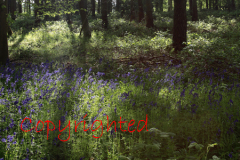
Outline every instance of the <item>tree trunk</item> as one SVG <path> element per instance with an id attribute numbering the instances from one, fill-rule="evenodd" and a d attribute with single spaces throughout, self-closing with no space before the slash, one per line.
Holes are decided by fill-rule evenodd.
<path id="1" fill-rule="evenodd" d="M 10 5 L 9 8 L 9 10 L 11 14 L 11 17 L 14 21 L 16 19 L 16 15 L 14 15 L 14 13 L 16 10 L 16 0 L 10 0 L 8 4 Z"/>
<path id="2" fill-rule="evenodd" d="M 95 0 L 91 0 L 92 8 L 91 7 L 92 13 L 92 17 L 95 17 Z"/>
<path id="3" fill-rule="evenodd" d="M 231 10 L 235 10 L 235 2 L 236 1 L 232 0 L 231 5 Z"/>
<path id="4" fill-rule="evenodd" d="M 135 20 L 135 11 L 134 0 L 131 0 L 131 10 L 130 17 L 130 21 Z"/>
<path id="5" fill-rule="evenodd" d="M 172 11 L 172 0 L 168 0 L 168 12 Z"/>
<path id="6" fill-rule="evenodd" d="M 91 32 L 90 30 L 88 21 L 87 16 L 87 0 L 82 0 L 79 2 L 80 14 L 82 22 L 82 27 L 81 31 L 82 29 L 84 36 L 84 38 L 91 38 Z M 81 33 L 80 34 L 81 36 Z"/>
<path id="7" fill-rule="evenodd" d="M 108 5 L 108 0 L 101 0 L 102 4 L 101 2 L 101 6 L 102 20 L 102 25 L 104 29 L 107 29 L 108 27 L 108 16 L 107 18 L 108 11 L 108 7 L 107 3 Z"/>
<path id="8" fill-rule="evenodd" d="M 192 1 L 194 0 L 189 0 L 189 9 L 191 17 L 193 14 L 193 10 Z"/>
<path id="9" fill-rule="evenodd" d="M 192 21 L 198 21 L 198 14 L 197 5 L 197 1 L 196 0 L 192 0 Z"/>
<path id="10" fill-rule="evenodd" d="M 5 0 L 0 0 L 0 25 L 1 23 L 0 28 L 0 65 L 4 65 L 6 64 L 8 59 L 9 59 L 8 51 L 8 47 L 7 32 L 8 31 L 7 26 L 7 0 L 3 1 Z M 2 6 L 5 5 L 5 7 Z"/>
<path id="11" fill-rule="evenodd" d="M 30 0 L 28 0 L 28 6 L 27 4 L 28 8 L 28 14 L 31 15 L 31 9 Z"/>
<path id="12" fill-rule="evenodd" d="M 18 3 L 18 9 L 19 13 L 22 13 L 22 2 L 19 0 Z"/>
<path id="13" fill-rule="evenodd" d="M 215 5 L 214 3 L 215 8 L 214 6 L 215 10 L 218 10 L 218 0 L 215 0 Z"/>
<path id="14" fill-rule="evenodd" d="M 144 18 L 144 13 L 142 0 L 138 0 L 139 12 L 139 22 L 141 22 Z"/>
<path id="15" fill-rule="evenodd" d="M 36 21 L 38 18 L 37 17 L 39 14 L 39 0 L 34 0 L 34 14 Z"/>
<path id="16" fill-rule="evenodd" d="M 146 20 L 147 22 L 146 27 L 149 28 L 153 28 L 154 26 L 153 22 L 152 9 L 152 0 L 146 0 Z"/>
<path id="17" fill-rule="evenodd" d="M 156 12 L 159 12 L 159 0 L 155 0 L 155 4 Z"/>
<path id="18" fill-rule="evenodd" d="M 160 0 L 160 12 L 163 12 L 163 0 Z"/>
<path id="19" fill-rule="evenodd" d="M 101 0 L 98 0 L 98 7 L 97 11 L 98 9 L 98 14 L 102 13 L 101 12 Z"/>
<path id="20" fill-rule="evenodd" d="M 116 11 L 119 12 L 120 12 L 121 8 L 121 0 L 116 0 Z"/>
<path id="21" fill-rule="evenodd" d="M 206 8 L 208 9 L 209 8 L 208 4 L 208 0 L 206 0 Z"/>
<path id="22" fill-rule="evenodd" d="M 108 8 L 107 12 L 109 15 L 112 11 L 112 0 L 108 0 L 107 6 Z"/>
<path id="23" fill-rule="evenodd" d="M 174 18 L 173 35 L 173 46 L 175 49 L 175 51 L 181 51 L 185 45 L 183 42 L 187 42 L 187 24 L 186 7 L 186 0 L 174 0 Z"/>
<path id="24" fill-rule="evenodd" d="M 209 9 L 212 9 L 212 0 L 209 0 Z"/>

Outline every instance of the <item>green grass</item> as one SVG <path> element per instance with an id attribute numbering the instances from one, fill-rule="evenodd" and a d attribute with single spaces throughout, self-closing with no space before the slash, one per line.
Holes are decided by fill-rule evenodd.
<path id="1" fill-rule="evenodd" d="M 110 18 L 110 31 L 101 30 L 100 19 L 90 20 L 92 36 L 89 42 L 79 38 L 79 21 L 74 21 L 71 32 L 65 21 L 45 22 L 39 26 L 22 32 L 21 27 L 31 26 L 31 20 L 21 23 L 22 19 L 17 19 L 15 23 L 14 34 L 9 40 L 10 59 L 15 60 L 6 67 L 1 67 L 0 105 L 1 119 L 0 135 L 1 143 L 0 158 L 9 159 L 91 159 L 147 159 L 212 159 L 216 156 L 222 159 L 238 159 L 240 134 L 239 125 L 239 65 L 240 61 L 238 53 L 239 49 L 238 30 L 240 24 L 238 19 L 227 19 L 210 16 L 198 22 L 188 22 L 188 46 L 179 54 L 173 54 L 171 50 L 172 37 L 171 32 L 173 22 L 171 18 L 159 15 L 155 22 L 156 30 L 147 30 L 143 24 L 130 23 L 124 19 L 116 19 L 113 14 Z M 160 64 L 155 68 L 146 66 L 140 63 L 132 65 L 117 63 L 111 59 L 138 58 L 144 56 L 160 56 L 165 54 L 182 60 L 182 64 L 173 66 Z M 55 131 L 49 131 L 49 136 L 47 141 L 47 123 L 41 132 L 22 132 L 21 123 L 25 117 L 31 117 L 32 124 L 28 123 L 24 124 L 26 130 L 36 126 L 38 120 L 44 121 L 49 120 L 55 124 Z M 136 131 L 132 133 L 120 131 L 120 124 L 117 124 L 117 132 L 114 132 L 114 125 L 107 132 L 107 115 L 109 119 L 109 125 L 113 121 L 126 121 L 135 120 L 135 124 L 130 129 Z M 84 131 L 81 123 L 75 133 L 74 124 L 86 120 L 86 129 L 96 120 L 95 127 L 96 131 Z M 62 143 L 58 138 L 59 119 L 62 122 L 61 130 L 66 128 L 59 137 L 63 140 L 68 139 L 69 131 L 67 125 L 70 120 L 70 139 Z M 139 120 L 146 120 L 147 115 L 147 128 L 142 121 L 139 126 L 144 129 L 138 133 L 137 128 Z M 122 130 L 128 130 L 128 124 L 122 124 Z M 37 130 L 40 130 L 44 126 L 40 123 Z M 52 129 L 54 125 L 50 124 L 48 128 Z M 101 136 L 99 139 L 92 136 Z"/>

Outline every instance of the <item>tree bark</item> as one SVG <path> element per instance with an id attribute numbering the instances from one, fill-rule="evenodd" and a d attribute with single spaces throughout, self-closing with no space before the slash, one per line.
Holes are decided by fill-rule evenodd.
<path id="1" fill-rule="evenodd" d="M 16 15 L 14 15 L 14 13 L 16 10 L 16 0 L 10 0 L 8 4 L 11 5 L 9 7 L 10 15 L 11 13 L 11 17 L 14 21 L 16 19 Z"/>
<path id="2" fill-rule="evenodd" d="M 168 0 L 168 12 L 172 11 L 172 0 Z"/>
<path id="3" fill-rule="evenodd" d="M 198 14 L 197 5 L 197 1 L 196 0 L 192 0 L 192 21 L 198 21 Z"/>
<path id="4" fill-rule="evenodd" d="M 102 25 L 104 29 L 107 29 L 108 27 L 108 16 L 107 18 L 108 11 L 108 7 L 107 3 L 108 5 L 108 0 L 101 0 L 102 4 L 101 2 L 101 6 L 102 20 Z"/>
<path id="5" fill-rule="evenodd" d="M 34 0 L 34 14 L 36 21 L 37 19 L 38 14 L 39 16 L 39 0 Z"/>
<path id="6" fill-rule="evenodd" d="M 4 65 L 6 64 L 8 59 L 9 59 L 8 50 L 7 32 L 8 31 L 7 26 L 7 0 L 3 1 L 4 0 L 0 0 L 0 25 L 1 23 L 0 28 L 0 65 Z M 5 5 L 5 7 L 2 6 Z"/>
<path id="7" fill-rule="evenodd" d="M 235 10 L 235 1 L 233 0 L 231 2 L 231 10 Z"/>
<path id="8" fill-rule="evenodd" d="M 193 13 L 193 9 L 192 2 L 194 0 L 189 0 L 189 7 L 191 17 Z"/>
<path id="9" fill-rule="evenodd" d="M 90 30 L 88 21 L 87 16 L 87 0 L 82 0 L 79 2 L 80 14 L 82 22 L 82 29 L 84 36 L 84 38 L 91 38 L 91 32 Z M 81 33 L 80 34 L 81 36 Z"/>
<path id="10" fill-rule="evenodd" d="M 218 0 L 215 0 L 215 2 L 214 6 L 215 10 L 218 10 Z"/>
<path id="11" fill-rule="evenodd" d="M 153 22 L 152 9 L 152 0 L 146 0 L 146 20 L 147 22 L 146 27 L 149 28 L 153 28 L 154 26 Z"/>
<path id="12" fill-rule="evenodd" d="M 160 2 L 160 12 L 163 12 L 163 0 L 160 0 L 159 4 Z"/>
<path id="13" fill-rule="evenodd" d="M 19 0 L 18 3 L 18 9 L 19 13 L 22 13 L 22 2 Z"/>
<path id="14" fill-rule="evenodd" d="M 206 0 L 206 8 L 208 9 L 209 8 L 208 4 L 208 0 Z"/>
<path id="15" fill-rule="evenodd" d="M 91 7 L 92 13 L 92 17 L 95 17 L 95 0 L 91 0 L 92 8 Z"/>
<path id="16" fill-rule="evenodd" d="M 185 45 L 183 42 L 187 42 L 187 24 L 186 7 L 186 0 L 174 0 L 174 18 L 173 35 L 173 46 L 176 52 L 177 51 L 181 51 Z"/>
<path id="17" fill-rule="evenodd" d="M 135 20 L 135 11 L 134 0 L 131 0 L 131 10 L 130 17 L 130 21 Z"/>
<path id="18" fill-rule="evenodd" d="M 102 13 L 101 12 L 101 0 L 98 0 L 98 7 L 97 11 L 98 9 L 98 14 Z"/>
<path id="19" fill-rule="evenodd" d="M 142 0 L 138 0 L 139 12 L 139 22 L 141 22 L 144 18 L 144 13 Z"/>
<path id="20" fill-rule="evenodd" d="M 116 0 L 116 11 L 119 12 L 121 11 L 121 0 Z"/>
<path id="21" fill-rule="evenodd" d="M 112 11 L 112 0 L 108 0 L 107 6 L 108 8 L 107 12 L 108 11 L 107 13 L 110 14 Z"/>

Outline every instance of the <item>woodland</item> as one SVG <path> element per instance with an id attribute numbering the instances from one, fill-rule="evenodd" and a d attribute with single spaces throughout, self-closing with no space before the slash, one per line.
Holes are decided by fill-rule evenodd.
<path id="1" fill-rule="evenodd" d="M 0 160 L 23 160 L 35 159 L 58 160 L 178 160 L 240 160 L 240 107 L 240 39 L 240 0 L 234 0 L 0 0 Z"/>

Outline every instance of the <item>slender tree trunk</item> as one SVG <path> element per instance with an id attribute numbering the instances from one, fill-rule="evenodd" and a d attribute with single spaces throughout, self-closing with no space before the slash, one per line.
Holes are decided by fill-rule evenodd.
<path id="1" fill-rule="evenodd" d="M 91 0 L 92 8 L 91 7 L 92 13 L 92 17 L 95 17 L 95 0 Z"/>
<path id="2" fill-rule="evenodd" d="M 121 8 L 121 0 L 116 0 L 116 11 L 120 12 Z"/>
<path id="3" fill-rule="evenodd" d="M 30 0 L 28 0 L 28 14 L 31 15 L 31 7 Z"/>
<path id="4" fill-rule="evenodd" d="M 172 0 L 168 0 L 168 12 L 172 11 Z"/>
<path id="5" fill-rule="evenodd" d="M 34 14 L 36 21 L 38 18 L 37 17 L 39 14 L 39 0 L 34 0 Z"/>
<path id="6" fill-rule="evenodd" d="M 231 10 L 235 10 L 235 0 L 232 0 L 231 3 Z"/>
<path id="7" fill-rule="evenodd" d="M 87 0 L 82 0 L 79 2 L 80 14 L 82 22 L 82 27 L 83 33 L 85 38 L 91 38 L 91 32 L 90 30 L 88 21 L 87 16 Z M 81 33 L 80 34 L 81 36 Z"/>
<path id="8" fill-rule="evenodd" d="M 215 10 L 218 10 L 218 0 L 215 0 Z"/>
<path id="9" fill-rule="evenodd" d="M 108 17 L 107 16 L 108 12 L 108 8 L 106 7 L 108 7 L 107 3 L 108 5 L 108 0 L 101 0 L 102 4 L 101 2 L 101 6 L 102 20 L 102 25 L 104 29 L 107 29 L 108 27 Z"/>
<path id="10" fill-rule="evenodd" d="M 109 15 L 112 11 L 112 0 L 108 0 L 107 7 L 108 5 L 108 11 L 107 9 Z"/>
<path id="11" fill-rule="evenodd" d="M 173 46 L 175 49 L 175 51 L 181 51 L 185 45 L 184 46 L 183 42 L 187 42 L 187 24 L 186 7 L 186 0 L 174 0 L 174 18 L 173 35 Z"/>
<path id="12" fill-rule="evenodd" d="M 101 12 L 101 0 L 98 0 L 98 7 L 97 11 L 98 9 L 98 14 L 102 13 Z"/>
<path id="13" fill-rule="evenodd" d="M 192 0 L 192 11 L 193 9 L 192 14 L 192 21 L 198 21 L 198 14 L 197 5 L 197 1 L 196 0 Z"/>
<path id="14" fill-rule="evenodd" d="M 191 17 L 193 14 L 193 10 L 192 1 L 194 0 L 189 0 L 189 7 Z"/>
<path id="15" fill-rule="evenodd" d="M 123 17 L 125 13 L 125 7 L 124 7 L 126 3 L 125 1 L 122 1 L 121 6 L 121 17 Z"/>
<path id="16" fill-rule="evenodd" d="M 163 0 L 159 0 L 160 6 L 160 12 L 163 12 Z"/>
<path id="17" fill-rule="evenodd" d="M 208 1 L 209 0 L 206 0 L 206 8 L 208 9 L 209 8 Z"/>
<path id="18" fill-rule="evenodd" d="M 0 65 L 4 65 L 6 64 L 8 59 L 9 59 L 8 51 L 8 47 L 7 32 L 8 31 L 7 26 L 7 0 L 3 1 L 4 0 L 0 0 L 0 25 L 1 23 L 0 28 Z M 2 6 L 5 5 L 5 7 Z"/>
<path id="19" fill-rule="evenodd" d="M 159 12 L 159 0 L 155 0 L 155 4 L 156 12 Z"/>
<path id="20" fill-rule="evenodd" d="M 135 11 L 134 0 L 131 0 L 131 10 L 130 17 L 130 21 L 135 20 Z"/>
<path id="21" fill-rule="evenodd" d="M 209 9 L 212 9 L 212 0 L 209 0 Z"/>
<path id="22" fill-rule="evenodd" d="M 154 26 L 153 22 L 152 9 L 152 0 L 146 0 L 146 20 L 147 22 L 146 27 L 149 28 L 153 28 Z"/>
<path id="23" fill-rule="evenodd" d="M 16 19 L 16 15 L 14 13 L 16 10 L 16 0 L 10 0 L 8 4 L 9 4 L 9 7 L 8 7 L 11 14 L 11 17 L 14 21 Z"/>
<path id="24" fill-rule="evenodd" d="M 139 22 L 141 22 L 144 18 L 144 13 L 142 0 L 138 0 L 139 12 Z"/>
<path id="25" fill-rule="evenodd" d="M 18 9 L 19 13 L 22 13 L 22 2 L 19 0 L 18 3 Z"/>

